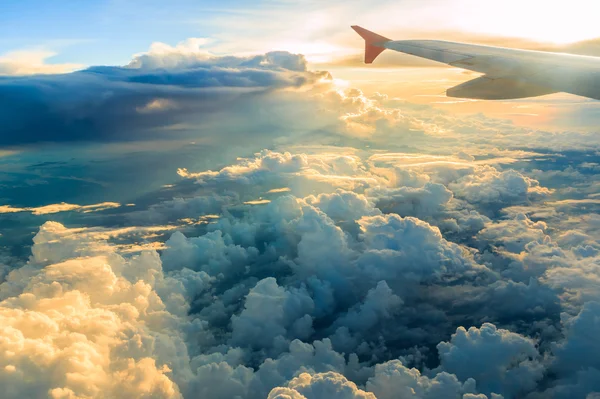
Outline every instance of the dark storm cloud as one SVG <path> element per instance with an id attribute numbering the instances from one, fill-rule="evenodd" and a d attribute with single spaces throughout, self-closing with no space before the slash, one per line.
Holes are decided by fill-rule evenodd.
<path id="1" fill-rule="evenodd" d="M 212 114 L 228 109 L 236 113 L 248 112 L 249 102 L 259 102 L 265 92 L 285 88 L 297 88 L 315 81 L 326 75 L 307 71 L 303 56 L 282 52 L 272 52 L 264 55 L 245 58 L 233 57 L 190 58 L 178 59 L 177 54 L 158 57 L 150 54 L 137 57 L 129 67 L 92 67 L 85 70 L 61 75 L 42 75 L 22 77 L 0 77 L 0 146 L 48 142 L 133 140 L 163 137 L 175 133 L 156 130 L 180 123 L 194 123 L 199 125 L 209 119 Z M 171 58 L 168 64 L 164 65 L 165 58 Z"/>

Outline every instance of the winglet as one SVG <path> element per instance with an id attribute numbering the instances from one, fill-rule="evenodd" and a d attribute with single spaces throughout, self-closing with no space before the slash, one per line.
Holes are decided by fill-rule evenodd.
<path id="1" fill-rule="evenodd" d="M 385 50 L 384 44 L 392 40 L 365 29 L 359 26 L 354 25 L 350 27 L 355 30 L 365 41 L 365 63 L 369 64 L 373 62 L 378 55 Z"/>

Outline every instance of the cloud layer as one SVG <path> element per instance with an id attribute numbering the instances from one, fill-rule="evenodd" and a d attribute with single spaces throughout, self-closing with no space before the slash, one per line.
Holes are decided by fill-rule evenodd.
<path id="1" fill-rule="evenodd" d="M 9 202 L 0 207 L 8 225 L 36 225 L 31 245 L 26 258 L 0 253 L 0 376 L 6 398 L 38 397 L 269 398 L 452 398 L 473 399 L 581 397 L 600 391 L 597 336 L 600 293 L 597 203 L 597 138 L 588 132 L 535 132 L 480 115 L 464 120 L 438 110 L 381 95 L 366 96 L 358 89 L 338 89 L 326 73 L 309 72 L 302 57 L 282 52 L 250 57 L 215 57 L 199 50 L 199 42 L 192 40 L 173 47 L 156 44 L 125 67 L 97 67 L 67 75 L 4 79 L 0 86 L 10 99 L 1 115 L 9 131 L 2 144 L 34 144 L 43 137 L 31 122 L 59 131 L 56 141 L 103 140 L 137 139 L 156 128 L 198 121 L 196 139 L 215 140 L 206 147 L 220 157 L 219 166 L 174 169 L 180 180 L 135 199 L 131 207 L 98 199 L 95 205 L 75 205 L 76 201 L 36 206 Z M 25 103 L 41 117 L 26 119 Z M 224 123 L 203 130 L 213 119 Z"/>
<path id="2" fill-rule="evenodd" d="M 209 55 L 199 47 L 200 40 L 189 40 L 174 47 L 155 43 L 149 52 L 135 56 L 128 66 L 120 67 L 92 67 L 67 74 L 0 77 L 0 121 L 5 127 L 0 137 L 0 145 L 19 145 L 43 142 L 104 141 L 126 141 L 164 137 L 193 123 L 197 126 L 210 126 L 209 122 L 219 124 L 223 130 L 227 129 L 226 118 L 218 118 L 213 114 L 236 108 L 236 118 L 248 116 L 257 108 L 270 102 L 264 93 L 283 88 L 296 89 L 314 84 L 321 79 L 328 78 L 328 74 L 308 71 L 303 56 L 284 52 L 273 52 L 262 55 L 243 57 L 228 56 L 218 57 Z"/>
<path id="3" fill-rule="evenodd" d="M 98 396 L 103 391 L 115 396 L 189 397 L 200 391 L 204 397 L 390 398 L 410 391 L 414 397 L 495 398 L 542 394 L 538 387 L 550 372 L 558 376 L 547 390 L 559 393 L 592 377 L 581 374 L 596 366 L 588 343 L 578 335 L 596 309 L 591 301 L 570 318 L 560 317 L 559 302 L 577 308 L 577 298 L 561 299 L 553 281 L 568 271 L 548 264 L 526 271 L 523 257 L 541 256 L 532 251 L 540 246 L 558 249 L 544 222 L 534 222 L 522 214 L 513 219 L 493 220 L 479 213 L 497 214 L 499 208 L 543 200 L 552 192 L 514 170 L 502 172 L 467 160 L 467 168 L 458 174 L 453 164 L 441 165 L 434 159 L 434 171 L 421 175 L 427 161 L 410 166 L 374 166 L 372 157 L 322 152 L 297 154 L 266 151 L 217 171 L 195 172 L 181 170 L 182 184 L 191 181 L 200 191 L 178 203 L 198 205 L 173 207 L 172 199 L 146 209 L 164 222 L 211 215 L 187 233 L 175 232 L 166 242 L 160 257 L 154 250 L 131 256 L 112 240 L 113 235 L 84 234 L 53 222 L 45 223 L 36 236 L 28 264 L 9 273 L 1 286 L 5 361 L 2 369 L 13 390 L 8 395 Z M 465 244 L 459 233 L 453 243 L 443 236 L 450 223 L 477 234 L 477 242 L 503 249 L 479 251 Z M 25 377 L 33 373 L 47 375 L 32 386 Z M 478 217 L 478 227 L 467 228 L 464 221 Z M 248 199 L 270 196 L 268 201 L 248 204 Z M 463 187 L 480 186 L 471 196 Z M 563 324 L 565 339 L 556 333 Z M 581 373 L 571 367 L 580 363 Z"/>

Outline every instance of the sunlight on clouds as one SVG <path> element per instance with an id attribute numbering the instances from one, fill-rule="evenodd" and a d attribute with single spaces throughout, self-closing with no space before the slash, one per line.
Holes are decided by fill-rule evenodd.
<path id="1" fill-rule="evenodd" d="M 56 55 L 56 52 L 41 50 L 20 50 L 6 53 L 0 56 L 0 75 L 21 75 L 44 74 L 57 74 L 71 72 L 83 68 L 83 65 L 74 63 L 54 64 L 45 63 L 48 59 Z"/>
<path id="2" fill-rule="evenodd" d="M 0 149 L 0 158 L 7 156 L 13 155 L 18 153 L 18 151 L 10 150 L 6 150 Z"/>
<path id="3" fill-rule="evenodd" d="M 334 77 L 331 81 L 334 86 L 340 88 L 349 88 L 351 83 L 349 81 L 341 79 L 335 78 Z"/>
<path id="4" fill-rule="evenodd" d="M 308 42 L 290 42 L 273 43 L 272 48 L 275 49 L 279 49 L 304 55 L 309 63 L 317 63 L 315 64 L 330 62 L 335 59 L 353 54 L 356 52 L 354 48 L 343 47 L 335 44 L 322 41 Z"/>
<path id="5" fill-rule="evenodd" d="M 541 154 L 537 154 L 532 152 L 523 152 L 506 150 L 504 151 L 498 151 L 494 154 L 487 152 L 485 159 L 476 160 L 470 155 L 462 153 L 446 156 L 422 154 L 394 153 L 374 154 L 368 159 L 371 163 L 392 165 L 405 168 L 441 165 L 456 166 L 483 165 L 495 165 L 502 164 L 506 165 Z"/>
<path id="6" fill-rule="evenodd" d="M 189 38 L 173 46 L 160 42 L 153 42 L 148 51 L 136 54 L 127 66 L 133 68 L 140 68 L 145 66 L 144 61 L 152 60 L 152 67 L 168 68 L 176 66 L 179 62 L 191 59 L 207 59 L 211 57 L 211 53 L 204 49 L 209 40 L 204 38 Z"/>
<path id="7" fill-rule="evenodd" d="M 269 190 L 267 193 L 280 193 L 287 192 L 291 191 L 291 189 L 287 187 L 283 187 L 285 188 L 277 188 Z"/>
<path id="8" fill-rule="evenodd" d="M 271 202 L 271 200 L 265 199 L 259 199 L 255 200 L 245 201 L 244 204 L 249 205 L 260 205 L 267 204 Z"/>
<path id="9" fill-rule="evenodd" d="M 163 302 L 156 293 L 155 278 L 146 278 L 145 282 L 137 276 L 126 278 L 138 272 L 150 276 L 154 270 L 147 268 L 136 270 L 140 260 L 154 257 L 159 262 L 157 254 L 127 259 L 119 257 L 110 246 L 93 241 L 83 242 L 80 236 L 69 236 L 71 232 L 58 223 L 48 222 L 44 230 L 33 239 L 40 247 L 32 258 L 40 266 L 22 270 L 32 279 L 27 282 L 21 281 L 18 271 L 10 274 L 0 288 L 0 318 L 2 326 L 2 371 L 1 376 L 7 397 L 145 397 L 182 398 L 178 388 L 166 374 L 170 375 L 169 361 L 150 357 L 144 347 L 150 341 L 173 326 L 173 318 L 165 312 L 169 300 Z M 59 242 L 69 242 L 71 247 L 54 252 Z M 124 298 L 129 298 L 132 305 L 122 306 Z M 87 258 L 76 258 L 84 253 Z M 54 263 L 44 268 L 46 262 Z M 159 286 L 165 281 L 161 276 Z"/>
<path id="10" fill-rule="evenodd" d="M 168 99 L 157 98 L 147 103 L 144 107 L 137 107 L 136 110 L 140 113 L 148 113 L 159 112 L 168 110 L 176 108 L 177 106 L 174 102 Z"/>
<path id="11" fill-rule="evenodd" d="M 549 202 L 546 203 L 549 205 L 555 206 L 570 205 L 574 205 L 572 206 L 580 205 L 584 206 L 587 205 L 600 204 L 600 199 L 588 198 L 586 199 L 569 199 L 557 201 Z"/>
<path id="12" fill-rule="evenodd" d="M 106 210 L 120 207 L 121 204 L 114 202 L 107 202 L 83 206 L 81 205 L 65 203 L 52 204 L 44 206 L 24 208 L 13 207 L 9 205 L 4 205 L 0 206 L 0 213 L 9 213 L 30 212 L 34 215 L 42 215 L 58 213 L 62 212 L 75 211 L 87 213 Z"/>
<path id="13" fill-rule="evenodd" d="M 157 250 L 164 249 L 164 235 L 177 229 L 176 225 L 131 226 L 116 228 L 92 227 L 66 228 L 58 223 L 50 222 L 46 225 L 53 227 L 48 230 L 47 240 L 42 243 L 38 242 L 38 247 L 43 251 L 50 249 L 54 244 L 54 238 L 59 236 L 64 240 L 72 242 L 82 239 L 94 244 L 81 249 L 80 256 L 85 256 L 85 254 L 93 254 L 104 251 L 109 248 L 115 248 L 119 254 L 127 254 L 149 250 Z M 38 257 L 38 260 L 47 259 L 38 252 L 34 252 L 34 255 Z"/>
<path id="14" fill-rule="evenodd" d="M 177 222 L 183 225 L 189 225 L 194 226 L 208 224 L 216 222 L 220 217 L 219 215 L 211 214 L 207 215 L 203 215 L 198 217 L 189 217 L 178 219 Z"/>
<path id="15" fill-rule="evenodd" d="M 5 213 L 14 213 L 23 212 L 29 210 L 29 208 L 23 208 L 13 207 L 9 205 L 3 205 L 1 206 L 0 207 L 0 214 Z"/>
<path id="16" fill-rule="evenodd" d="M 469 117 L 480 112 L 489 117 L 502 118 L 521 126 L 553 130 L 558 127 L 568 129 L 587 129 L 591 120 L 573 116 L 589 109 L 588 118 L 595 114 L 600 105 L 598 101 L 588 100 L 572 95 L 560 93 L 540 97 L 501 101 L 477 101 L 465 100 L 455 101 L 446 97 L 445 93 L 448 88 L 455 86 L 475 77 L 477 75 L 456 68 L 446 67 L 408 67 L 399 62 L 397 67 L 361 66 L 335 66 L 328 68 L 335 79 L 341 79 L 350 82 L 351 87 L 359 87 L 366 96 L 373 96 L 380 92 L 384 92 L 390 100 L 395 100 L 398 105 L 403 102 L 407 106 L 417 104 L 431 106 L 436 110 L 450 113 L 456 116 Z M 340 87 L 342 93 L 345 87 Z"/>

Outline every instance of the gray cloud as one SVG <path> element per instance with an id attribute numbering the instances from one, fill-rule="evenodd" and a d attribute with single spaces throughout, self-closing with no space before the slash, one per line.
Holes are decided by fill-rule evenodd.
<path id="1" fill-rule="evenodd" d="M 496 393 L 512 397 L 521 395 L 532 390 L 543 376 L 544 367 L 533 340 L 505 330 L 498 329 L 492 324 L 485 323 L 480 329 L 472 327 L 468 331 L 463 328 L 457 329 L 450 342 L 443 342 L 438 345 L 438 349 L 441 362 L 440 369 L 454 374 L 460 379 L 472 378 L 477 381 L 478 389 L 487 394 Z"/>
<path id="2" fill-rule="evenodd" d="M 188 124 L 208 126 L 208 122 L 217 123 L 220 119 L 213 117 L 224 109 L 236 109 L 242 114 L 257 108 L 256 102 L 262 101 L 265 92 L 285 88 L 296 88 L 313 83 L 326 75 L 307 71 L 303 56 L 282 52 L 275 52 L 253 57 L 222 57 L 200 58 L 175 52 L 161 57 L 150 54 L 138 56 L 129 67 L 93 67 L 80 71 L 59 75 L 37 75 L 21 77 L 0 77 L 0 122 L 4 126 L 0 144 L 5 146 L 43 142 L 104 141 L 124 141 L 170 137 L 178 126 Z"/>

